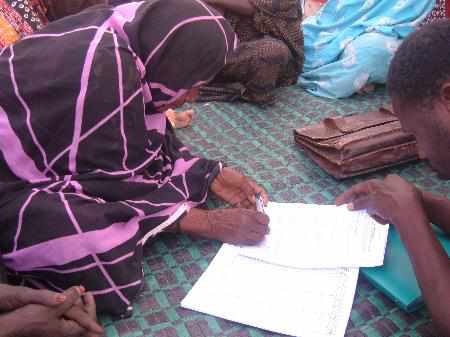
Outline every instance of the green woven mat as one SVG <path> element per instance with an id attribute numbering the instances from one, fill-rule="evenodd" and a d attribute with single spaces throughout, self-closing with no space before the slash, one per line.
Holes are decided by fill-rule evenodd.
<path id="1" fill-rule="evenodd" d="M 197 114 L 193 127 L 179 132 L 179 136 L 193 152 L 211 159 L 221 160 L 231 166 L 238 167 L 266 188 L 272 201 L 285 202 L 333 203 L 335 196 L 360 179 L 339 182 L 328 176 L 310 161 L 293 143 L 292 129 L 319 121 L 326 116 L 374 110 L 387 101 L 384 91 L 378 91 L 368 96 L 336 101 L 315 98 L 295 88 L 287 88 L 279 91 L 277 105 L 264 109 L 242 103 L 232 104 L 218 103 L 200 104 L 195 107 Z M 135 310 L 132 318 L 115 322 L 107 317 L 102 319 L 108 337 L 140 337 L 144 336 L 165 337 L 204 337 L 208 336 L 253 337 L 280 336 L 274 334 L 180 308 L 179 303 L 191 288 L 220 247 L 220 243 L 179 236 L 162 236 L 146 247 L 144 266 L 146 284 L 143 292 L 135 304 Z M 428 313 L 425 309 L 410 315 L 404 312 L 360 277 L 346 337 L 440 337 L 433 333 Z M 388 173 L 397 173 L 427 190 L 449 195 L 450 184 L 439 180 L 425 163 L 414 163 L 365 177 L 380 177 Z M 219 205 L 214 201 L 210 201 L 210 205 Z"/>

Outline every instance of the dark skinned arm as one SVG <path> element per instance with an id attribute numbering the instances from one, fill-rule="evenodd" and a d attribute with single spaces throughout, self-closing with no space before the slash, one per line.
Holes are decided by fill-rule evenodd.
<path id="1" fill-rule="evenodd" d="M 440 196 L 427 192 L 422 192 L 422 196 L 426 213 L 429 220 L 434 224 L 439 227 L 445 232 L 450 235 L 450 200 L 444 196 Z"/>
<path id="2" fill-rule="evenodd" d="M 252 16 L 255 14 L 256 10 L 253 4 L 248 0 L 206 0 L 205 2 L 213 6 L 223 10 L 227 10 L 244 16 Z"/>
<path id="3" fill-rule="evenodd" d="M 397 223 L 396 227 L 407 250 L 426 303 L 429 310 L 435 326 L 441 334 L 441 336 L 450 336 L 450 260 L 433 232 L 426 215 L 416 210 L 410 209 L 410 220 L 406 223 Z"/>
<path id="4" fill-rule="evenodd" d="M 391 223 L 396 227 L 407 250 L 425 301 L 431 314 L 434 325 L 439 332 L 438 336 L 450 336 L 450 260 L 435 235 L 430 224 L 431 220 L 438 222 L 438 217 L 428 218 L 431 208 L 426 209 L 426 200 L 431 198 L 422 194 L 416 187 L 398 176 L 389 176 L 383 180 L 371 180 L 354 186 L 337 198 L 337 205 L 349 204 L 349 208 L 355 210 L 365 209 L 375 219 L 382 223 Z M 440 215 L 446 212 L 437 209 L 441 201 L 431 203 Z"/>

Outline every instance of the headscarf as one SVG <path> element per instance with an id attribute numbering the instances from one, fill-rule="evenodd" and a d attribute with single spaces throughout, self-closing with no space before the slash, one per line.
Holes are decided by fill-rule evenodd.
<path id="1" fill-rule="evenodd" d="M 136 3 L 131 3 L 116 7 L 116 12 L 125 14 L 135 7 L 151 7 L 151 10 L 140 10 L 134 21 L 142 24 L 129 23 L 124 26 L 124 33 L 130 37 L 129 42 L 131 47 L 142 62 L 145 69 L 145 81 L 150 91 L 151 96 L 145 97 L 156 107 L 172 102 L 185 93 L 188 89 L 202 84 L 212 79 L 223 67 L 227 59 L 235 50 L 237 43 L 237 38 L 229 25 L 223 18 L 220 13 L 198 0 L 194 1 L 178 0 L 168 0 L 164 1 L 151 1 Z M 167 13 L 171 6 L 176 6 L 178 9 L 175 15 Z"/>
<path id="2" fill-rule="evenodd" d="M 235 34 L 224 18 L 198 0 L 165 0 L 132 2 L 115 8 L 106 6 L 95 6 L 80 13 L 54 22 L 36 34 L 27 37 L 5 52 L 0 62 L 0 80 L 4 85 L 0 94 L 0 103 L 6 111 L 26 112 L 20 99 L 15 94 L 14 83 L 10 82 L 9 54 L 14 53 L 13 67 L 24 71 L 16 72 L 15 79 L 22 95 L 26 97 L 32 116 L 40 116 L 34 121 L 37 128 L 43 128 L 41 146 L 32 139 L 29 151 L 35 154 L 38 166 L 45 167 L 44 174 L 52 170 L 52 160 L 45 158 L 45 144 L 63 156 L 69 149 L 62 141 L 54 142 L 52 133 L 48 133 L 47 129 L 58 128 L 62 134 L 76 132 L 70 143 L 71 158 L 67 173 L 59 157 L 57 161 L 60 165 L 61 174 L 80 172 L 75 169 L 77 146 L 84 131 L 79 126 L 96 125 L 102 113 L 114 110 L 134 93 L 143 96 L 147 116 L 156 112 L 156 108 L 174 101 L 195 85 L 209 80 L 219 72 L 236 46 Z M 165 116 L 159 115 L 147 121 L 147 127 L 164 135 Z M 98 163 L 98 158 L 89 158 L 91 164 L 82 171 L 94 170 Z M 65 117 L 66 124 L 57 123 L 56 115 Z M 142 162 L 147 156 L 136 153 L 136 161 Z M 58 34 L 53 33 L 66 31 L 68 27 L 76 27 L 69 32 Z M 33 81 L 29 82 L 30 67 L 33 74 Z M 138 80 L 130 77 L 140 77 L 138 84 L 129 82 Z M 130 69 L 130 58 L 136 66 Z M 61 176 L 56 171 L 53 176 Z M 32 60 L 27 57 L 33 55 Z"/>

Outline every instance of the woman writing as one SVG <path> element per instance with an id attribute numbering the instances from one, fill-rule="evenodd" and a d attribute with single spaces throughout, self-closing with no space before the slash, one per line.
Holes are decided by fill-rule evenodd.
<path id="1" fill-rule="evenodd" d="M 232 56 L 236 45 L 235 34 L 220 14 L 196 0 L 166 0 L 130 3 L 117 7 L 95 7 L 55 22 L 40 31 L 0 51 L 0 153 L 2 229 L 0 248 L 5 265 L 29 283 L 60 291 L 74 285 L 82 285 L 95 296 L 99 310 L 119 315 L 131 309 L 131 302 L 142 288 L 142 247 L 148 239 L 163 231 L 179 231 L 233 243 L 252 244 L 259 242 L 266 234 L 268 218 L 254 210 L 255 194 L 261 192 L 266 202 L 268 197 L 254 182 L 220 163 L 195 156 L 178 140 L 162 111 L 180 104 L 187 98 L 195 96 L 197 88 L 215 76 Z M 210 192 L 237 208 L 221 210 L 199 210 Z"/>

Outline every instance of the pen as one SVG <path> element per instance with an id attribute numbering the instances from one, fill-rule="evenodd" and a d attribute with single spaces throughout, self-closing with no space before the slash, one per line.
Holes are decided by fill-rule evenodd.
<path id="1" fill-rule="evenodd" d="M 257 211 L 265 214 L 264 207 L 264 202 L 261 193 L 256 193 L 255 197 L 256 199 L 256 207 Z M 267 234 L 271 233 L 270 232 L 270 227 L 267 227 Z"/>
<path id="2" fill-rule="evenodd" d="M 264 209 L 264 205 L 261 193 L 256 193 L 255 197 L 256 199 L 256 208 L 258 212 L 265 213 Z"/>

